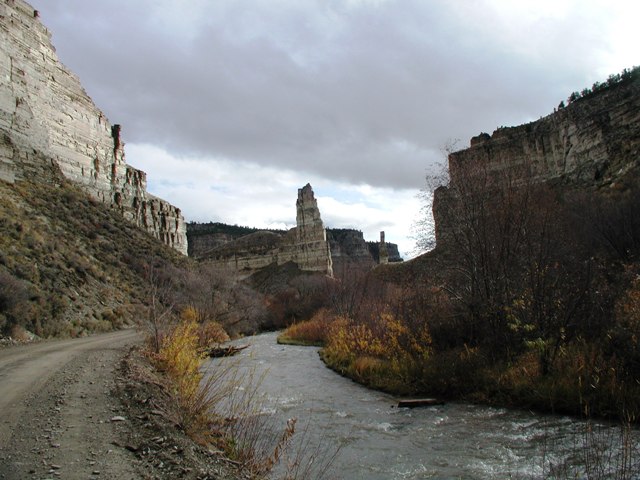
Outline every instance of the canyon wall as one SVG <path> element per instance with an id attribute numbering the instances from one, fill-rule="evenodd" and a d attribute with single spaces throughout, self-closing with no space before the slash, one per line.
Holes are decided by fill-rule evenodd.
<path id="1" fill-rule="evenodd" d="M 243 235 L 243 227 L 229 227 L 236 230 L 238 236 L 229 242 L 224 240 L 235 235 L 231 232 L 212 232 L 209 236 L 199 231 L 207 227 L 190 226 L 194 237 L 199 237 L 196 246 L 209 249 L 202 251 L 192 250 L 193 255 L 208 261 L 220 267 L 240 271 L 251 272 L 273 264 L 281 265 L 288 262 L 296 263 L 301 270 L 318 272 L 333 276 L 331 251 L 316 200 L 311 186 L 308 184 L 299 190 L 296 205 L 296 227 L 286 232 L 256 230 L 251 233 Z"/>
<path id="2" fill-rule="evenodd" d="M 187 224 L 189 255 L 195 258 L 228 257 L 241 257 L 237 265 L 243 265 L 247 268 L 261 268 L 278 261 L 279 253 L 275 250 L 288 234 L 287 230 L 268 230 L 217 223 L 198 224 L 193 222 Z M 341 276 L 354 270 L 369 271 L 378 264 L 380 243 L 366 241 L 361 231 L 353 229 L 342 229 L 326 228 L 326 233 L 334 275 Z M 397 244 L 386 242 L 386 246 L 389 253 L 389 262 L 401 262 Z M 236 259 L 228 265 L 235 266 Z"/>
<path id="3" fill-rule="evenodd" d="M 498 129 L 491 135 L 484 133 L 472 138 L 469 148 L 453 153 L 449 157 L 450 186 L 437 189 L 434 196 L 433 210 L 436 227 L 436 238 L 438 246 L 446 240 L 448 225 L 445 216 L 446 206 L 464 182 L 481 181 L 489 185 L 507 181 L 516 184 L 543 182 L 566 191 L 590 191 L 594 194 L 611 194 L 633 188 L 637 189 L 640 164 L 640 71 L 636 69 L 614 82 L 603 85 L 591 92 L 587 91 L 567 106 L 562 105 L 552 114 L 533 122 L 520 126 Z"/>
<path id="4" fill-rule="evenodd" d="M 637 167 L 640 144 L 640 75 L 636 74 L 625 80 L 579 99 L 539 120 L 520 126 L 496 129 L 491 136 L 485 133 L 471 139 L 470 148 L 450 154 L 449 163 L 452 182 L 461 181 L 457 176 L 460 169 L 470 165 L 482 169 L 491 175 L 508 169 L 513 172 L 519 167 L 535 182 L 556 180 L 577 186 L 603 186 L 615 184 L 629 171 Z"/>
<path id="5" fill-rule="evenodd" d="M 330 245 L 334 272 L 341 277 L 354 270 L 361 271 L 371 270 L 377 263 L 372 256 L 361 231 L 352 229 L 328 229 L 327 235 Z"/>
<path id="6" fill-rule="evenodd" d="M 0 179 L 10 182 L 19 181 L 28 176 L 39 175 L 43 156 L 56 166 L 66 178 L 79 185 L 94 198 L 119 210 L 125 218 L 182 253 L 187 254 L 186 225 L 179 209 L 165 201 L 149 194 L 146 190 L 146 174 L 126 164 L 123 143 L 120 138 L 120 125 L 111 125 L 84 90 L 78 78 L 59 61 L 51 41 L 51 33 L 39 22 L 38 13 L 23 0 L 2 0 L 0 7 L 0 131 Z"/>

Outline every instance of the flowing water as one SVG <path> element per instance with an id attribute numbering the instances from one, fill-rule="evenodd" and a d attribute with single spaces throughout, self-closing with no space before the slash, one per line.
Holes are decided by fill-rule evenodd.
<path id="1" fill-rule="evenodd" d="M 274 332 L 245 339 L 237 343 L 251 345 L 234 358 L 213 360 L 207 368 L 216 368 L 220 362 L 233 362 L 246 378 L 264 375 L 260 388 L 266 397 L 262 412 L 272 417 L 283 428 L 288 418 L 298 418 L 298 441 L 306 443 L 305 450 L 313 451 L 320 446 L 324 456 L 328 458 L 338 450 L 330 478 L 379 480 L 402 479 L 454 478 L 476 479 L 541 478 L 548 475 L 550 466 L 574 460 L 582 449 L 584 423 L 565 416 L 540 415 L 529 412 L 456 403 L 433 407 L 410 409 L 396 408 L 397 399 L 389 395 L 367 389 L 328 370 L 318 357 L 318 348 L 277 345 Z M 617 430 L 612 427 L 609 432 L 614 437 Z"/>

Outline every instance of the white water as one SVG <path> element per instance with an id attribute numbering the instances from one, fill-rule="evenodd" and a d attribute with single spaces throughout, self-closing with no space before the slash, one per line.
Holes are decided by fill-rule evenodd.
<path id="1" fill-rule="evenodd" d="M 403 479 L 459 478 L 470 479 L 543 478 L 549 475 L 550 465 L 559 465 L 566 461 L 579 463 L 586 424 L 565 416 L 540 415 L 527 412 L 455 403 L 434 407 L 411 409 L 396 409 L 397 398 L 367 389 L 328 370 L 319 359 L 316 348 L 276 345 L 276 334 L 263 334 L 236 343 L 252 345 L 234 358 L 213 360 L 207 368 L 216 368 L 220 362 L 235 362 L 244 374 L 266 375 L 259 389 L 265 394 L 264 413 L 271 416 L 283 428 L 288 418 L 298 418 L 298 442 L 308 442 L 307 450 L 315 450 L 319 444 L 326 457 L 339 449 L 329 478 L 380 480 Z M 605 430 L 614 434 L 617 430 L 612 428 Z"/>

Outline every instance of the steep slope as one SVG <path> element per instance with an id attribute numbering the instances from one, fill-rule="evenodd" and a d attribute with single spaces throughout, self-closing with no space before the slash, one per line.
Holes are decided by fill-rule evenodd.
<path id="1" fill-rule="evenodd" d="M 146 232 L 123 220 L 119 212 L 94 199 L 62 176 L 55 166 L 48 166 L 47 176 L 42 169 L 36 181 L 24 180 L 10 184 L 0 181 L 0 332 L 19 336 L 23 328 L 42 336 L 74 336 L 93 331 L 105 331 L 133 321 L 142 314 L 141 306 L 146 300 L 146 283 L 143 261 L 152 258 L 163 258 L 177 264 L 184 263 L 187 259 Z"/>

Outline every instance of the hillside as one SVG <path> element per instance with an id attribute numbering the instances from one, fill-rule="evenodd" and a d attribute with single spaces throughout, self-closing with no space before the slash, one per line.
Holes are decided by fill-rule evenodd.
<path id="1" fill-rule="evenodd" d="M 55 167 L 50 167 L 47 177 L 21 181 L 14 184 L 0 183 L 0 327 L 3 333 L 21 337 L 20 327 L 41 336 L 75 336 L 97 331 L 106 331 L 135 321 L 142 313 L 141 307 L 147 298 L 144 259 L 161 258 L 176 264 L 185 264 L 186 258 L 161 243 L 150 234 L 123 220 L 119 212 L 92 198 L 82 190 L 65 179 Z"/>

